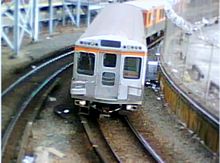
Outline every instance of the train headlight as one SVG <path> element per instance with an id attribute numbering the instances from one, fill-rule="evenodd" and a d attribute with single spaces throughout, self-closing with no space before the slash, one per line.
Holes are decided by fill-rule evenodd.
<path id="1" fill-rule="evenodd" d="M 131 110 L 132 109 L 132 105 L 127 105 L 126 108 L 127 110 Z"/>
<path id="2" fill-rule="evenodd" d="M 138 108 L 138 106 L 136 105 L 126 105 L 126 110 L 131 111 L 136 111 Z"/>
<path id="3" fill-rule="evenodd" d="M 79 100 L 79 104 L 82 106 L 85 106 L 86 105 L 86 101 L 82 101 L 84 100 L 80 101 Z"/>

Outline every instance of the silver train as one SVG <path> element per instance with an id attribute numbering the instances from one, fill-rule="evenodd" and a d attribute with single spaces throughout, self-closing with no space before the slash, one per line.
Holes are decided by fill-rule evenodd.
<path id="1" fill-rule="evenodd" d="M 137 1 L 120 4 L 110 4 L 100 12 L 82 36 L 76 41 L 75 45 L 74 64 L 70 92 L 76 106 L 80 106 L 80 109 L 87 113 L 92 108 L 104 113 L 110 113 L 121 110 L 137 110 L 142 105 L 143 99 L 147 65 L 147 51 L 146 38 L 152 36 L 160 34 L 164 21 L 164 15 L 161 16 L 163 8 L 159 5 L 157 9 L 155 6 L 155 0 L 154 1 L 154 6 L 145 1 L 145 6 L 138 4 L 142 1 Z"/>

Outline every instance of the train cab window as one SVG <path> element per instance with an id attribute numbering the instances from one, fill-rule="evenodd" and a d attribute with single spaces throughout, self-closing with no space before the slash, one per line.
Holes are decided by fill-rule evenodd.
<path id="1" fill-rule="evenodd" d="M 102 83 L 103 85 L 112 86 L 115 84 L 115 73 L 107 72 L 103 72 L 102 77 Z"/>
<path id="2" fill-rule="evenodd" d="M 116 56 L 117 58 L 116 54 L 112 54 L 108 53 L 110 54 L 104 54 L 104 56 L 103 63 L 105 67 L 116 67 Z"/>
<path id="3" fill-rule="evenodd" d="M 91 53 L 81 52 L 79 54 L 77 65 L 77 71 L 79 74 L 90 75 L 94 75 L 94 71 L 95 59 L 95 55 Z"/>
<path id="4" fill-rule="evenodd" d="M 125 78 L 134 79 L 138 79 L 140 78 L 141 62 L 141 58 L 133 57 L 126 57 L 125 59 L 124 68 L 123 77 Z"/>

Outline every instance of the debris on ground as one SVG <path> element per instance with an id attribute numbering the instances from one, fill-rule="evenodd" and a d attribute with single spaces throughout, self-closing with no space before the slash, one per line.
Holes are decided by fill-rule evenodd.
<path id="1" fill-rule="evenodd" d="M 52 102 L 53 102 L 57 101 L 55 97 L 49 97 L 49 101 Z"/>
<path id="2" fill-rule="evenodd" d="M 26 155 L 22 161 L 22 163 L 34 163 L 35 161 L 35 157 L 27 155 Z"/>
<path id="3" fill-rule="evenodd" d="M 54 113 L 60 117 L 65 119 L 69 119 L 73 113 L 73 109 L 69 106 L 62 105 L 58 105 L 54 107 Z"/>
<path id="4" fill-rule="evenodd" d="M 31 68 L 34 69 L 38 66 L 32 65 Z"/>
<path id="5" fill-rule="evenodd" d="M 60 151 L 59 151 L 56 149 L 51 147 L 46 149 L 50 152 L 48 153 L 50 153 L 55 155 L 59 157 L 60 158 L 62 158 L 66 155 Z"/>

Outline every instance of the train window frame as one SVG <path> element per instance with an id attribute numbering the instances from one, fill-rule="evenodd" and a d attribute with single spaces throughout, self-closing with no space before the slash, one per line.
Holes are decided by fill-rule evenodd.
<path id="1" fill-rule="evenodd" d="M 112 68 L 116 68 L 117 60 L 117 55 L 113 53 L 104 53 L 103 58 L 103 66 L 105 67 Z M 111 55 L 115 57 L 114 59 L 114 63 L 110 63 L 109 61 L 111 60 L 108 58 L 107 57 L 107 55 L 111 56 Z M 107 58 L 107 60 L 105 59 Z"/>
<path id="2" fill-rule="evenodd" d="M 101 79 L 102 83 L 101 81 L 102 85 L 107 86 L 115 86 L 115 83 L 116 73 L 112 72 L 108 72 L 106 71 L 102 73 L 102 81 Z M 107 78 L 106 78 L 104 74 L 111 74 L 112 75 L 113 73 L 113 79 L 112 81 L 110 77 L 109 79 Z M 107 80 L 104 80 L 105 77 Z"/>
<path id="3" fill-rule="evenodd" d="M 140 79 L 141 73 L 142 62 L 142 58 L 140 57 L 125 57 L 124 59 L 123 74 L 123 78 L 128 79 Z M 125 66 L 126 68 L 126 59 L 136 59 L 136 61 L 139 61 L 139 65 L 135 65 L 136 68 L 137 66 L 139 67 L 135 70 L 139 70 L 134 73 L 138 73 L 134 76 L 135 75 L 132 76 L 124 73 L 129 73 L 129 71 L 132 72 L 131 70 L 126 70 Z M 128 64 L 127 66 L 131 66 L 132 65 Z M 133 67 L 129 67 L 131 68 Z"/>
<path id="4" fill-rule="evenodd" d="M 78 51 L 77 62 L 77 73 L 81 75 L 84 75 L 93 76 L 95 71 L 95 59 L 96 61 L 95 53 L 80 51 L 79 53 Z M 83 62 L 79 63 L 80 62 L 80 58 L 84 58 L 80 55 L 82 54 L 86 54 L 92 56 L 93 58 L 93 61 L 91 61 L 92 58 L 90 58 L 88 62 L 93 62 L 91 63 L 81 63 L 86 61 L 85 59 L 81 59 L 81 61 Z M 90 70 L 87 69 L 87 70 L 84 69 L 83 71 L 82 68 L 78 68 L 83 65 L 84 65 L 91 67 L 90 68 L 92 69 Z"/>

